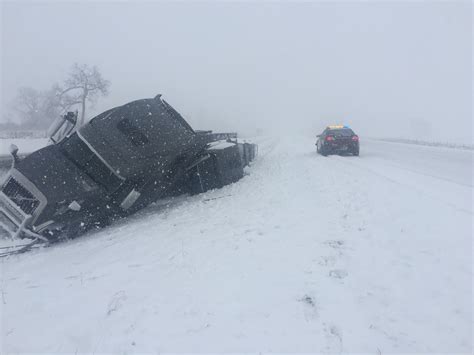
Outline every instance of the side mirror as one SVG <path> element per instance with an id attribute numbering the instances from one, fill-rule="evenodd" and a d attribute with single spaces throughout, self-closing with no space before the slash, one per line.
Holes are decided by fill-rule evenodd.
<path id="1" fill-rule="evenodd" d="M 10 154 L 14 157 L 17 157 L 17 154 L 19 150 L 18 146 L 14 145 L 16 144 L 11 144 L 9 148 L 9 150 Z"/>
<path id="2" fill-rule="evenodd" d="M 59 143 L 62 140 L 69 134 L 72 132 L 76 125 L 77 121 L 77 111 L 75 112 L 69 112 L 63 116 L 57 117 L 55 121 L 51 125 L 48 130 L 47 134 L 51 142 L 55 144 Z"/>
<path id="3" fill-rule="evenodd" d="M 321 137 L 321 135 L 316 135 L 317 138 Z"/>
<path id="4" fill-rule="evenodd" d="M 19 149 L 15 144 L 11 144 L 9 148 L 9 151 L 13 158 L 12 165 L 12 169 L 15 165 L 19 160 L 18 153 Z"/>

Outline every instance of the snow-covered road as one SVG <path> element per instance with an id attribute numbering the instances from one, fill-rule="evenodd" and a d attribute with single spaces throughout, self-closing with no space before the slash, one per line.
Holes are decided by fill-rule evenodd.
<path id="1" fill-rule="evenodd" d="M 260 140 L 260 155 L 241 181 L 226 188 L 187 198 L 180 198 L 156 205 L 105 230 L 87 235 L 76 240 L 1 261 L 1 352 L 234 352 L 271 351 L 275 352 L 470 353 L 472 348 L 472 232 L 473 210 L 472 151 L 362 140 L 361 157 L 317 156 L 311 139 L 285 137 Z"/>

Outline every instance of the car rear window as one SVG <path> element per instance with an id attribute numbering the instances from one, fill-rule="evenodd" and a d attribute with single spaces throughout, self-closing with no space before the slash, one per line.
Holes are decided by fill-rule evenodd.
<path id="1" fill-rule="evenodd" d="M 350 129 L 345 128 L 343 129 L 333 129 L 328 131 L 327 134 L 328 135 L 341 136 L 350 136 L 354 135 L 354 132 Z"/>

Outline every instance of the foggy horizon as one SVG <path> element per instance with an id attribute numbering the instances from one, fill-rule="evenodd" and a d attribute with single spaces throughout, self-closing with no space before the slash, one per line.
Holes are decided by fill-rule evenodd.
<path id="1" fill-rule="evenodd" d="M 205 2 L 75 3 L 57 2 L 41 3 L 8 1 L 2 3 L 2 25 L 1 122 L 5 121 L 7 110 L 18 89 L 25 86 L 43 90 L 64 79 L 73 63 L 97 65 L 103 76 L 111 82 L 110 93 L 86 112 L 88 119 L 107 109 L 141 98 L 152 97 L 159 93 L 185 117 L 195 129 L 230 130 L 250 134 L 260 131 L 266 134 L 318 134 L 327 124 L 341 123 L 350 125 L 359 135 L 472 143 L 472 6 L 470 2 L 297 2 L 268 2 L 260 3 L 238 2 Z"/>

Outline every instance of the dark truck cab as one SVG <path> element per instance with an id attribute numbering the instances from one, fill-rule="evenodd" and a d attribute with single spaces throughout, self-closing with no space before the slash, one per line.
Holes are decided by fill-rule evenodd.
<path id="1" fill-rule="evenodd" d="M 251 154 L 246 157 L 238 153 L 245 147 L 235 141 L 221 150 L 216 150 L 212 142 L 224 137 L 209 131 L 195 132 L 180 114 L 158 95 L 154 98 L 134 101 L 122 106 L 111 109 L 95 117 L 88 123 L 64 138 L 21 159 L 17 159 L 2 185 L 0 192 L 0 228 L 17 237 L 29 237 L 52 241 L 64 236 L 71 237 L 94 226 L 106 225 L 112 219 L 130 214 L 163 197 L 186 193 L 200 192 L 236 181 L 243 176 L 243 168 L 255 155 L 254 146 L 246 147 L 247 152 L 251 147 Z M 199 170 L 214 171 L 206 175 Z"/>

